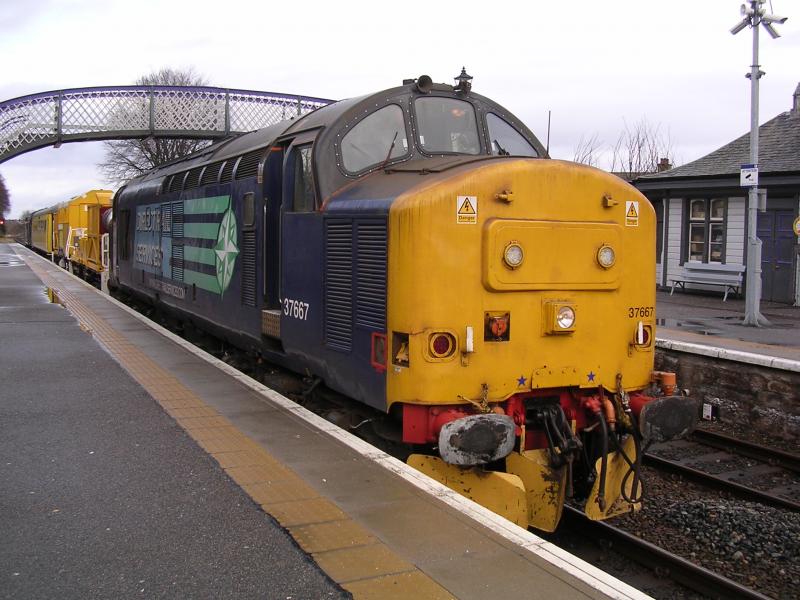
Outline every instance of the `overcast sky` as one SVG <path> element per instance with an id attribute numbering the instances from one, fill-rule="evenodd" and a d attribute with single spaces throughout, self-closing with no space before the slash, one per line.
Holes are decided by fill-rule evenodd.
<path id="1" fill-rule="evenodd" d="M 458 2 L 406 0 L 402 2 L 307 1 L 282 3 L 227 0 L 223 2 L 127 0 L 0 0 L 0 100 L 43 91 L 77 87 L 127 84 L 162 67 L 192 68 L 215 86 L 301 94 L 337 99 L 360 95 L 399 84 L 403 79 L 429 73 L 435 81 L 451 83 L 463 65 L 474 78 L 473 89 L 509 108 L 545 142 L 548 110 L 552 111 L 551 156 L 570 160 L 580 139 L 595 135 L 610 146 L 625 126 L 644 119 L 669 136 L 678 164 L 697 159 L 749 130 L 749 82 L 744 76 L 750 66 L 752 35 L 748 29 L 733 37 L 728 30 L 740 20 L 740 0 L 610 0 Z M 11 195 L 11 217 L 64 200 L 96 187 L 109 187 L 95 166 L 104 154 L 101 143 L 74 143 L 27 153 L 0 165 Z M 800 75 L 800 1 L 772 0 L 771 12 L 789 17 L 776 41 L 762 34 L 760 62 L 767 75 L 761 81 L 761 123 L 789 109 Z"/>

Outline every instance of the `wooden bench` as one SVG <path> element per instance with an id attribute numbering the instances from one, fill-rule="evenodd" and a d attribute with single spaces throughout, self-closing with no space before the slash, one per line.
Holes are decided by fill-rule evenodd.
<path id="1" fill-rule="evenodd" d="M 683 266 L 683 274 L 670 277 L 672 283 L 670 293 L 672 295 L 677 284 L 685 291 L 685 284 L 698 284 L 714 286 L 722 286 L 724 290 L 723 302 L 727 300 L 728 293 L 732 291 L 738 295 L 742 284 L 742 276 L 745 270 L 745 265 L 713 263 L 687 262 Z"/>

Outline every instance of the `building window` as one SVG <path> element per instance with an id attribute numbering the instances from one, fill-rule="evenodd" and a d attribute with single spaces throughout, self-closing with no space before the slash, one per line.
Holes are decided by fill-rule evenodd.
<path id="1" fill-rule="evenodd" d="M 688 236 L 687 257 L 688 261 L 720 263 L 724 262 L 726 199 L 691 199 L 688 204 Z"/>

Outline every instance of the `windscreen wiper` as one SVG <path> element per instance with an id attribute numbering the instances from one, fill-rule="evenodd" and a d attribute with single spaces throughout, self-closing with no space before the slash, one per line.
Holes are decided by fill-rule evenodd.
<path id="1" fill-rule="evenodd" d="M 383 162 L 381 166 L 382 170 L 385 167 L 389 160 L 391 156 L 391 154 L 395 146 L 396 141 L 399 133 L 399 131 L 395 131 L 394 137 L 393 138 L 391 144 L 384 161 Z"/>
<path id="2" fill-rule="evenodd" d="M 492 141 L 496 146 L 498 150 L 498 154 L 502 156 L 510 156 L 510 153 L 502 147 L 496 139 Z"/>

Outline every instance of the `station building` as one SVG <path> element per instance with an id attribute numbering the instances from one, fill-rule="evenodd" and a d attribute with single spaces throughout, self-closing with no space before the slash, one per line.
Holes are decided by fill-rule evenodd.
<path id="1" fill-rule="evenodd" d="M 701 158 L 682 166 L 637 178 L 633 183 L 653 204 L 657 217 L 657 285 L 671 288 L 677 279 L 687 289 L 721 290 L 720 286 L 697 283 L 705 278 L 709 281 L 731 281 L 740 275 L 743 283 L 746 279 L 748 189 L 740 186 L 740 172 L 742 165 L 749 163 L 750 137 L 748 133 Z M 800 210 L 800 83 L 793 94 L 792 107 L 759 127 L 759 188 L 767 191 L 766 211 L 758 213 L 757 234 L 762 242 L 762 300 L 800 305 L 799 239 L 792 229 Z"/>

